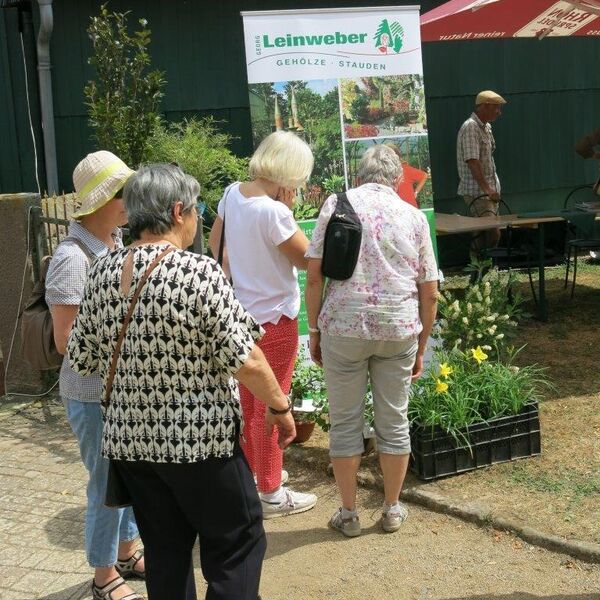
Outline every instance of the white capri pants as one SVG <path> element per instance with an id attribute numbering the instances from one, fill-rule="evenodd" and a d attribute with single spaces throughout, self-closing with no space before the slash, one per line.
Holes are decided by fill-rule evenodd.
<path id="1" fill-rule="evenodd" d="M 399 455 L 409 454 L 411 449 L 407 413 L 409 388 L 418 345 L 416 338 L 400 341 L 370 340 L 321 334 L 321 349 L 329 402 L 330 432 L 330 457 L 348 457 L 360 455 L 363 451 L 364 408 L 368 377 L 370 378 L 374 406 L 375 428 L 378 452 Z"/>

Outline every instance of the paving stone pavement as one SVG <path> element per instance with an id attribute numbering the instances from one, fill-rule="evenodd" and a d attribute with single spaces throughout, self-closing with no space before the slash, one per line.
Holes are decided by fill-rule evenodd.
<path id="1" fill-rule="evenodd" d="M 62 404 L 56 400 L 28 405 L 16 411 L 7 408 L 0 411 L 0 600 L 80 600 L 90 598 L 91 570 L 86 562 L 83 544 L 86 472 L 80 459 L 78 448 L 64 415 Z M 144 582 L 131 583 L 137 591 L 144 592 Z"/>

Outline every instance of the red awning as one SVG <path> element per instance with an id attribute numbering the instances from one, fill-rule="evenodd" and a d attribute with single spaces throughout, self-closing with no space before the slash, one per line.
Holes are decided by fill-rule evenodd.
<path id="1" fill-rule="evenodd" d="M 494 39 L 515 37 L 576 36 L 600 36 L 600 0 L 451 0 L 421 16 L 421 36 L 423 42 L 461 40 Z"/>

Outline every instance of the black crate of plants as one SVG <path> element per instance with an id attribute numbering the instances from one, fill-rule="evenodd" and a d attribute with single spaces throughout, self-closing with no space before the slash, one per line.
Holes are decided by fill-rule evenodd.
<path id="1" fill-rule="evenodd" d="M 535 402 L 524 406 L 519 414 L 499 417 L 471 425 L 452 435 L 438 427 L 424 427 L 412 422 L 410 432 L 412 449 L 410 466 L 413 473 L 423 480 L 432 480 L 481 468 L 494 464 L 537 455 L 541 453 L 540 426 L 538 404 Z"/>

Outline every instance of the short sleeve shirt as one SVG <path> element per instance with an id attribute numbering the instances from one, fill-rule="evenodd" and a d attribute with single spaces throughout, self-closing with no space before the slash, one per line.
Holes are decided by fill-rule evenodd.
<path id="1" fill-rule="evenodd" d="M 52 257 L 46 278 L 46 301 L 52 311 L 53 305 L 79 305 L 82 299 L 90 263 L 107 254 L 110 250 L 105 244 L 93 235 L 77 221 L 72 221 L 69 227 L 68 237 L 77 239 L 89 250 L 89 258 L 77 244 L 68 238 L 59 244 Z M 83 377 L 71 369 L 66 355 L 60 369 L 59 386 L 60 394 L 63 398 L 85 402 L 99 402 L 102 386 L 102 382 L 98 373 L 91 373 L 87 376 Z M 118 229 L 113 234 L 117 248 L 122 248 L 121 234 Z"/>
<path id="2" fill-rule="evenodd" d="M 225 242 L 227 249 L 232 280 L 236 296 L 245 308 L 262 324 L 270 322 L 276 324 L 283 315 L 291 319 L 297 316 L 300 306 L 300 294 L 297 279 L 297 273 L 292 263 L 278 247 L 282 243 L 292 237 L 298 230 L 292 212 L 286 205 L 267 196 L 246 197 L 240 192 L 238 182 L 229 187 L 218 206 L 218 215 L 225 220 Z"/>
<path id="3" fill-rule="evenodd" d="M 414 186 L 427 177 L 427 173 L 408 164 L 402 164 L 403 178 L 397 186 L 396 191 L 401 199 L 415 207 L 418 208 Z"/>
<path id="4" fill-rule="evenodd" d="M 419 316 L 418 283 L 438 280 L 438 271 L 426 218 L 421 211 L 402 201 L 390 187 L 376 184 L 366 184 L 346 193 L 362 224 L 362 237 L 358 263 L 352 276 L 345 281 L 331 280 L 327 282 L 318 324 L 321 331 L 330 335 L 392 341 L 407 340 L 418 336 L 422 328 Z M 332 195 L 326 200 L 317 221 L 306 257 L 322 259 L 325 230 L 336 205 L 336 196 Z"/>
<path id="5" fill-rule="evenodd" d="M 104 457 L 130 461 L 141 460 L 162 463 L 189 463 L 212 457 L 227 457 L 232 455 L 242 424 L 237 385 L 232 377 L 243 365 L 263 331 L 259 325 L 237 300 L 222 270 L 212 259 L 189 252 L 177 250 L 163 258 L 145 283 L 126 332 L 118 360 L 109 405 L 105 408 L 102 449 Z M 92 268 L 68 346 L 68 352 L 72 368 L 85 377 L 97 371 L 104 382 L 116 345 L 116 341 L 139 279 L 165 245 L 148 245 L 135 248 L 133 279 L 129 295 L 124 295 L 120 287 L 122 268 L 129 249 L 117 251 L 98 261 Z"/>
<path id="6" fill-rule="evenodd" d="M 471 173 L 467 161 L 471 159 L 479 160 L 486 182 L 499 193 L 501 189 L 493 156 L 495 149 L 495 142 L 492 132 L 491 123 L 483 123 L 476 114 L 472 113 L 470 117 L 464 122 L 459 131 L 457 139 L 457 166 L 459 177 L 458 195 L 476 197 L 482 195 L 483 191 Z"/>

